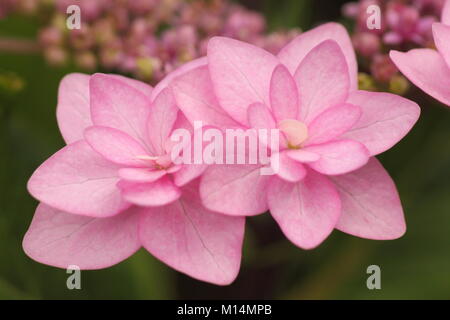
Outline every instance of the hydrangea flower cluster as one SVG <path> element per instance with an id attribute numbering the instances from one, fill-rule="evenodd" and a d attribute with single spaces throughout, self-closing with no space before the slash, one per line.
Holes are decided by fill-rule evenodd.
<path id="1" fill-rule="evenodd" d="M 142 247 L 169 266 L 194 278 L 220 285 L 232 283 L 239 272 L 246 217 L 270 212 L 287 238 L 300 248 L 311 249 L 321 244 L 334 229 L 363 238 L 385 240 L 401 237 L 406 229 L 402 206 L 394 183 L 375 156 L 391 148 L 409 132 L 419 117 L 420 109 L 414 102 L 393 94 L 357 90 L 357 63 L 349 35 L 341 25 L 328 23 L 300 35 L 284 46 L 276 56 L 260 47 L 227 37 L 213 37 L 207 44 L 206 57 L 189 62 L 172 72 L 154 87 L 126 77 L 104 74 L 69 74 L 60 83 L 57 111 L 58 125 L 67 145 L 44 162 L 34 173 L 28 183 L 28 190 L 40 202 L 23 243 L 24 251 L 37 262 L 63 268 L 74 264 L 83 269 L 105 268 L 121 262 Z M 178 129 L 196 133 L 198 120 L 220 133 L 232 128 L 243 130 L 254 128 L 265 130 L 276 129 L 281 133 L 279 144 L 269 152 L 270 162 L 226 164 L 176 163 L 170 155 L 175 147 L 171 135 Z M 260 168 L 278 168 L 273 175 L 261 175 Z"/>
<path id="2" fill-rule="evenodd" d="M 238 4 L 225 0 L 196 0 L 187 2 L 182 0 L 135 0 L 131 1 L 111 0 L 55 0 L 51 6 L 48 0 L 18 0 L 15 5 L 19 9 L 28 4 L 27 12 L 44 7 L 54 13 L 45 21 L 52 21 L 39 32 L 40 43 L 49 62 L 56 65 L 64 64 L 72 57 L 75 64 L 85 70 L 93 71 L 99 68 L 103 70 L 116 71 L 131 75 L 147 82 L 154 83 L 182 64 L 206 54 L 206 43 L 211 36 L 221 35 L 249 42 L 262 47 L 274 53 L 299 33 L 297 29 L 268 33 L 264 16 L 257 12 L 249 10 Z M 80 30 L 67 30 L 65 23 L 67 6 L 77 3 L 81 10 L 82 25 Z M 12 3 L 6 7 L 12 7 Z"/>
<path id="3" fill-rule="evenodd" d="M 426 93 L 448 106 L 450 106 L 450 68 L 450 1 L 447 0 L 443 10 L 441 20 L 432 25 L 433 36 L 436 49 L 426 48 L 414 49 L 407 52 L 391 51 L 390 55 L 395 64 L 406 77 Z"/>
<path id="4" fill-rule="evenodd" d="M 357 53 L 361 58 L 362 65 L 373 77 L 378 82 L 382 84 L 387 84 L 393 79 L 398 81 L 402 81 L 397 76 L 398 70 L 389 58 L 388 54 L 391 49 L 402 50 L 407 50 L 415 48 L 430 48 L 434 46 L 431 27 L 434 22 L 439 21 L 442 10 L 445 0 L 359 0 L 361 1 L 346 4 L 343 8 L 343 15 L 355 21 L 354 31 L 352 37 L 353 44 Z M 381 10 L 381 24 L 379 29 L 369 29 L 367 24 L 368 18 L 374 13 L 366 12 L 371 5 L 377 5 Z"/>

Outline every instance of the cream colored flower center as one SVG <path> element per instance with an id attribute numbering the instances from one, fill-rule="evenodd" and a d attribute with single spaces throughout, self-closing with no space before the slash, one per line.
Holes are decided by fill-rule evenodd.
<path id="1" fill-rule="evenodd" d="M 291 149 L 297 149 L 301 148 L 302 143 L 308 138 L 308 131 L 307 127 L 303 122 L 293 119 L 287 119 L 279 122 L 278 127 L 280 131 L 284 134 L 288 142 L 288 147 Z"/>

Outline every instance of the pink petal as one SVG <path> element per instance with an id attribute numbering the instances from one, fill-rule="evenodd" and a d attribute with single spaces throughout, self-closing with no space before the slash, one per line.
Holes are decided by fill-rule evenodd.
<path id="1" fill-rule="evenodd" d="M 348 67 L 350 83 L 350 89 L 355 90 L 357 89 L 357 64 L 352 42 L 346 30 L 342 25 L 333 22 L 324 24 L 309 31 L 303 33 L 297 37 L 288 44 L 279 52 L 278 57 L 280 60 L 288 69 L 292 74 L 296 71 L 301 62 L 310 51 L 319 44 L 326 40 L 333 40 L 337 42 L 345 57 Z"/>
<path id="2" fill-rule="evenodd" d="M 183 186 L 202 175 L 205 170 L 207 169 L 207 165 L 199 164 L 190 164 L 186 165 L 183 165 L 180 170 L 174 173 L 173 178 L 174 176 L 174 184 L 179 187 Z"/>
<path id="3" fill-rule="evenodd" d="M 260 214 L 268 210 L 265 198 L 266 188 L 272 177 L 270 176 L 261 175 L 260 169 L 261 165 L 218 165 L 216 166 L 210 166 L 205 172 L 202 177 L 200 187 L 200 194 L 204 205 L 209 209 L 218 212 L 230 215 L 248 215 L 250 216 Z"/>
<path id="4" fill-rule="evenodd" d="M 152 96 L 153 88 L 149 85 L 146 83 L 130 78 L 115 74 L 108 74 L 108 76 L 123 82 L 129 86 L 130 86 L 138 90 L 143 94 L 150 100 Z"/>
<path id="5" fill-rule="evenodd" d="M 138 216 L 134 207 L 116 216 L 108 218 L 94 218 L 71 214 L 40 204 L 37 209 L 31 224 L 23 240 L 23 247 L 26 254 L 31 258 L 41 263 L 61 268 L 67 268 L 71 265 L 75 265 L 84 270 L 108 268 L 126 259 L 139 249 L 140 243 L 138 236 Z"/>
<path id="6" fill-rule="evenodd" d="M 266 51 L 257 47 L 234 39 L 219 37 L 213 37 L 208 44 L 208 65 L 216 94 L 220 104 L 228 114 L 236 120 L 243 124 L 247 124 L 247 110 L 248 106 L 255 102 L 259 102 L 269 105 L 269 96 L 270 78 L 275 67 L 278 63 L 276 58 Z"/>
<path id="7" fill-rule="evenodd" d="M 148 120 L 148 136 L 153 149 L 158 155 L 165 154 L 165 145 L 172 131 L 177 118 L 179 109 L 176 105 L 170 89 L 164 89 L 155 99 L 152 104 Z"/>
<path id="8" fill-rule="evenodd" d="M 247 111 L 248 122 L 250 127 L 258 129 L 271 129 L 276 127 L 276 124 L 271 112 L 264 104 L 260 103 L 255 103 L 250 105 Z"/>
<path id="9" fill-rule="evenodd" d="M 348 69 L 345 58 L 338 44 L 332 40 L 328 40 L 318 45 L 308 53 L 302 61 L 295 73 L 295 78 L 297 86 L 302 98 L 300 110 L 302 121 L 308 123 L 321 113 L 328 108 L 345 102 L 348 95 L 349 87 L 349 80 Z"/>
<path id="10" fill-rule="evenodd" d="M 431 96 L 443 103 L 450 106 L 450 92 L 448 88 L 450 87 L 450 72 L 446 63 L 442 57 L 437 51 L 430 49 L 414 49 L 405 53 L 394 51 L 390 51 L 390 56 L 394 63 L 407 78 L 417 86 Z"/>
<path id="11" fill-rule="evenodd" d="M 434 23 L 432 27 L 433 32 L 434 42 L 439 52 L 445 61 L 448 67 L 449 65 L 450 67 L 450 26 L 445 25 L 440 23 Z"/>
<path id="12" fill-rule="evenodd" d="M 172 85 L 173 93 L 178 106 L 189 120 L 192 124 L 195 121 L 202 121 L 204 125 L 216 126 L 222 128 L 232 128 L 238 125 L 220 106 L 215 95 L 207 66 L 203 66 L 192 70 L 174 79 Z"/>
<path id="13" fill-rule="evenodd" d="M 91 77 L 90 84 L 91 106 L 91 114 L 94 125 L 110 127 L 120 130 L 134 138 L 151 152 L 147 137 L 147 121 L 150 110 L 150 102 L 148 98 L 138 90 L 115 77 L 113 77 L 103 74 L 95 74 Z"/>
<path id="14" fill-rule="evenodd" d="M 443 8 L 441 18 L 441 22 L 445 24 L 446 25 L 450 25 L 450 2 L 447 0 L 446 1 Z"/>
<path id="15" fill-rule="evenodd" d="M 118 171 L 119 177 L 124 180 L 132 182 L 138 182 L 143 183 L 148 182 L 148 183 L 156 181 L 168 173 L 164 170 L 151 170 L 147 168 L 123 168 Z"/>
<path id="16" fill-rule="evenodd" d="M 276 120 L 279 121 L 287 119 L 297 119 L 299 108 L 299 96 L 296 83 L 292 76 L 284 65 L 278 65 L 275 69 L 272 75 L 270 85 L 270 96 L 271 108 Z"/>
<path id="17" fill-rule="evenodd" d="M 306 151 L 302 149 L 297 149 L 299 150 L 287 150 L 286 152 L 287 156 L 296 161 L 304 163 L 309 163 L 318 161 L 321 158 L 318 154 Z"/>
<path id="18" fill-rule="evenodd" d="M 362 115 L 358 122 L 353 127 L 353 128 L 343 135 L 343 137 L 358 141 L 365 145 L 372 156 L 388 150 L 404 137 L 411 129 L 418 119 L 420 114 L 420 109 L 418 105 L 412 101 L 399 96 L 387 93 L 358 91 L 351 94 L 348 100 L 349 103 L 361 107 L 362 111 Z"/>
<path id="19" fill-rule="evenodd" d="M 362 113 L 361 108 L 357 106 L 349 104 L 343 104 L 328 109 L 317 116 L 311 123 L 308 128 L 308 139 L 304 145 L 319 144 L 333 140 L 337 138 L 350 129 L 351 129 L 360 118 Z"/>
<path id="20" fill-rule="evenodd" d="M 66 143 L 69 144 L 78 140 L 83 139 L 83 130 L 92 124 L 90 113 L 89 81 L 90 76 L 84 74 L 74 73 L 66 76 L 60 82 L 58 93 L 58 104 L 56 114 L 60 131 Z"/>
<path id="21" fill-rule="evenodd" d="M 307 173 L 305 168 L 302 164 L 288 156 L 286 151 L 278 154 L 272 155 L 271 160 L 271 166 L 274 172 L 282 179 L 289 182 L 297 182 L 303 179 Z"/>
<path id="22" fill-rule="evenodd" d="M 43 163 L 33 174 L 28 183 L 28 191 L 41 202 L 65 212 L 96 217 L 106 217 L 114 215 L 122 211 L 130 205 L 124 202 L 116 185 L 119 179 L 117 175 L 118 167 L 95 152 L 85 141 L 81 140 L 63 148 Z"/>
<path id="23" fill-rule="evenodd" d="M 166 205 L 175 201 L 180 197 L 181 193 L 180 189 L 173 184 L 167 177 L 163 177 L 155 182 L 150 183 L 132 184 L 119 182 L 119 188 L 121 188 L 124 199 L 139 206 L 146 206 L 157 207 Z"/>
<path id="24" fill-rule="evenodd" d="M 368 164 L 360 169 L 351 173 L 345 175 L 332 177 L 332 180 L 335 184 L 339 192 L 342 202 L 342 213 L 336 228 L 344 232 L 360 237 L 378 240 L 387 240 L 399 238 L 405 233 L 406 227 L 401 203 L 394 183 L 380 163 L 375 158 L 371 158 Z"/>
<path id="25" fill-rule="evenodd" d="M 161 91 L 170 86 L 174 79 L 178 77 L 195 69 L 200 68 L 207 65 L 207 57 L 203 57 L 188 62 L 183 64 L 179 67 L 164 77 L 153 89 L 151 97 L 152 102 L 158 96 Z"/>
<path id="26" fill-rule="evenodd" d="M 173 268 L 196 279 L 220 285 L 227 285 L 234 281 L 239 272 L 244 231 L 245 218 L 241 217 L 231 217 L 215 213 L 204 208 L 195 196 L 189 195 L 167 206 L 156 208 L 147 208 L 142 210 L 139 225 L 139 236 L 144 247 L 154 256 Z"/>
<path id="27" fill-rule="evenodd" d="M 94 126 L 85 130 L 85 139 L 93 149 L 108 160 L 117 164 L 129 166 L 142 167 L 146 165 L 145 161 L 138 158 L 144 156 L 148 156 L 147 151 L 134 139 L 125 133 L 116 129 L 99 126 Z"/>
<path id="28" fill-rule="evenodd" d="M 279 225 L 286 237 L 296 245 L 304 249 L 311 249 L 317 246 L 328 237 L 334 228 L 339 218 L 341 208 L 339 196 L 334 186 L 325 176 L 310 170 L 304 179 L 297 183 L 289 183 L 277 178 L 269 187 L 268 194 L 268 201 L 271 214 Z"/>
<path id="29" fill-rule="evenodd" d="M 328 175 L 334 175 L 343 174 L 357 169 L 366 164 L 369 159 L 369 152 L 361 143 L 350 140 L 342 140 L 306 147 L 303 150 L 320 155 L 320 159 L 318 161 L 310 163 L 309 166 L 319 172 Z"/>

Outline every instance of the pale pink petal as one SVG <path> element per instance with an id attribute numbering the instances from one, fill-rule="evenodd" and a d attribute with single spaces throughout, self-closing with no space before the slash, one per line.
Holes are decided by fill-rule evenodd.
<path id="1" fill-rule="evenodd" d="M 222 128 L 232 128 L 238 126 L 237 122 L 230 117 L 220 106 L 215 95 L 212 83 L 207 66 L 203 66 L 194 69 L 174 79 L 171 84 L 174 96 L 178 106 L 193 125 L 194 121 L 202 121 L 204 125 L 216 126 Z"/>
<path id="2" fill-rule="evenodd" d="M 271 167 L 276 174 L 282 179 L 289 182 L 297 182 L 303 179 L 307 173 L 305 168 L 302 164 L 288 156 L 287 151 L 285 151 L 271 156 Z"/>
<path id="3" fill-rule="evenodd" d="M 296 83 L 292 76 L 284 65 L 278 65 L 275 69 L 271 78 L 270 89 L 270 105 L 275 118 L 278 121 L 289 119 L 297 119 L 299 108 L 299 96 Z"/>
<path id="4" fill-rule="evenodd" d="M 118 170 L 118 174 L 121 179 L 132 182 L 138 182 L 143 183 L 148 182 L 148 183 L 156 181 L 168 173 L 164 170 L 153 170 L 146 168 L 123 168 Z"/>
<path id="5" fill-rule="evenodd" d="M 445 61 L 448 67 L 449 65 L 450 67 L 450 26 L 439 23 L 434 23 L 432 27 L 433 32 L 434 42 L 439 52 Z M 449 71 L 450 73 L 450 68 Z"/>
<path id="6" fill-rule="evenodd" d="M 138 90 L 143 94 L 150 100 L 152 96 L 153 88 L 149 85 L 146 83 L 130 78 L 115 74 L 109 74 L 107 75 L 111 77 L 121 81 L 134 88 Z"/>
<path id="7" fill-rule="evenodd" d="M 305 147 L 303 150 L 314 153 L 320 156 L 319 160 L 315 162 L 309 163 L 310 167 L 319 172 L 328 175 L 334 175 L 343 174 L 358 169 L 367 163 L 369 159 L 369 152 L 365 147 L 365 146 L 358 142 L 350 140 L 342 140 L 338 141 L 330 142 L 327 143 Z"/>
<path id="8" fill-rule="evenodd" d="M 267 206 L 265 196 L 266 188 L 272 176 L 262 175 L 260 171 L 261 165 L 218 165 L 216 166 L 210 166 L 205 172 L 202 177 L 200 187 L 200 193 L 203 203 L 208 209 L 222 213 L 232 215 L 255 215 L 263 213 L 267 210 Z"/>
<path id="9" fill-rule="evenodd" d="M 263 104 L 258 102 L 253 104 L 249 106 L 248 111 L 248 122 L 250 127 L 258 129 L 271 129 L 276 127 L 276 124 L 270 110 Z"/>
<path id="10" fill-rule="evenodd" d="M 343 53 L 347 62 L 350 80 L 350 89 L 355 90 L 357 89 L 357 65 L 356 58 L 351 40 L 346 30 L 342 25 L 333 22 L 324 24 L 309 31 L 303 33 L 297 37 L 288 44 L 279 52 L 278 57 L 280 60 L 288 69 L 292 74 L 296 71 L 298 67 L 307 54 L 316 46 L 326 40 L 333 40 L 337 42 Z"/>
<path id="11" fill-rule="evenodd" d="M 343 104 L 328 109 L 320 114 L 312 121 L 308 127 L 308 138 L 304 145 L 319 144 L 333 140 L 337 138 L 354 126 L 356 122 L 360 119 L 362 112 L 360 107 L 349 104 Z"/>
<path id="12" fill-rule="evenodd" d="M 446 0 L 444 1 L 446 1 L 443 8 L 441 18 L 441 22 L 447 25 L 450 25 L 450 1 Z"/>
<path id="13" fill-rule="evenodd" d="M 107 218 L 94 218 L 71 214 L 40 204 L 37 209 L 31 224 L 23 240 L 23 247 L 26 254 L 31 258 L 41 263 L 61 268 L 67 268 L 73 264 L 83 270 L 107 268 L 125 260 L 140 248 L 140 242 L 138 236 L 138 215 L 134 207 L 116 216 Z"/>
<path id="14" fill-rule="evenodd" d="M 153 149 L 156 153 L 160 155 L 165 153 L 165 145 L 173 129 L 175 122 L 176 122 L 179 109 L 176 105 L 170 89 L 164 89 L 155 99 L 152 104 L 148 120 L 148 136 Z"/>
<path id="15" fill-rule="evenodd" d="M 90 76 L 84 74 L 74 73 L 66 76 L 60 82 L 58 93 L 58 103 L 56 113 L 59 128 L 66 143 L 69 144 L 78 140 L 83 139 L 83 130 L 92 124 L 90 113 L 89 81 Z"/>
<path id="16" fill-rule="evenodd" d="M 297 149 L 299 150 L 287 150 L 286 152 L 287 156 L 296 161 L 304 163 L 309 163 L 318 161 L 321 158 L 318 154 L 306 151 L 302 149 Z"/>
<path id="17" fill-rule="evenodd" d="M 349 87 L 349 80 L 348 69 L 345 58 L 340 48 L 336 42 L 331 40 L 327 40 L 313 48 L 305 57 L 296 71 L 294 76 L 301 96 L 300 119 L 308 123 L 321 113 L 328 108 L 345 102 L 348 95 Z"/>
<path id="18" fill-rule="evenodd" d="M 395 51 L 390 51 L 390 56 L 394 63 L 407 78 L 417 86 L 431 96 L 443 103 L 450 106 L 450 73 L 449 68 L 443 58 L 437 51 L 430 49 L 413 49 L 406 53 Z"/>
<path id="19" fill-rule="evenodd" d="M 180 170 L 179 170 L 173 174 L 174 182 L 175 186 L 183 186 L 202 175 L 205 170 L 207 169 L 207 165 L 201 164 L 185 164 L 187 165 L 182 165 Z"/>
<path id="20" fill-rule="evenodd" d="M 28 183 L 28 190 L 35 198 L 48 205 L 65 212 L 96 217 L 106 217 L 114 215 L 122 211 L 129 206 L 122 199 L 120 192 L 116 185 L 119 179 L 117 175 L 118 167 L 105 159 L 91 148 L 83 139 L 63 148 L 43 163 L 33 174 Z"/>
<path id="21" fill-rule="evenodd" d="M 231 217 L 215 213 L 204 208 L 194 196 L 190 195 L 164 207 L 142 209 L 139 226 L 139 234 L 142 245 L 153 255 L 171 267 L 196 279 L 220 285 L 227 285 L 234 281 L 239 271 L 240 265 L 245 221 L 245 217 Z"/>
<path id="22" fill-rule="evenodd" d="M 341 208 L 339 196 L 334 186 L 325 176 L 310 170 L 304 179 L 297 183 L 292 183 L 286 182 L 280 179 L 276 179 L 270 184 L 268 192 L 268 201 L 271 214 L 279 225 L 286 237 L 296 245 L 304 249 L 311 249 L 317 246 L 328 237 L 334 228 L 339 218 Z"/>
<path id="23" fill-rule="evenodd" d="M 110 127 L 117 129 L 126 133 L 135 139 L 144 146 L 151 152 L 147 137 L 147 121 L 150 110 L 150 102 L 146 95 L 122 81 L 110 76 L 103 74 L 95 74 L 91 77 L 90 84 L 91 110 L 92 120 L 94 125 Z"/>
<path id="24" fill-rule="evenodd" d="M 89 145 L 97 152 L 108 160 L 117 164 L 129 166 L 143 167 L 148 163 L 139 157 L 149 156 L 147 152 L 141 145 L 141 144 L 124 132 L 112 128 L 99 126 L 94 126 L 85 130 L 84 136 Z"/>
<path id="25" fill-rule="evenodd" d="M 278 62 L 276 58 L 266 51 L 253 45 L 229 38 L 215 37 L 208 42 L 208 65 L 216 94 L 220 104 L 228 114 L 236 120 L 243 124 L 247 124 L 247 110 L 248 106 L 255 102 L 260 102 L 270 106 L 269 96 L 270 80 L 272 73 Z"/>
<path id="26" fill-rule="evenodd" d="M 181 193 L 180 189 L 174 185 L 172 181 L 166 177 L 163 177 L 155 182 L 149 183 L 132 184 L 121 181 L 117 186 L 122 189 L 123 198 L 131 203 L 141 206 L 163 206 L 175 201 L 180 197 Z"/>
<path id="27" fill-rule="evenodd" d="M 183 64 L 179 67 L 164 77 L 153 89 L 151 97 L 152 102 L 158 96 L 161 91 L 170 86 L 172 82 L 176 78 L 183 75 L 183 74 L 195 69 L 200 68 L 208 64 L 207 57 L 203 57 L 196 59 Z"/>
<path id="28" fill-rule="evenodd" d="M 362 110 L 362 115 L 359 120 L 343 137 L 358 141 L 365 145 L 372 156 L 388 150 L 404 137 L 411 129 L 418 119 L 420 114 L 420 107 L 414 102 L 394 94 L 377 92 L 358 91 L 351 94 L 348 100 L 349 103 L 359 106 Z"/>
<path id="29" fill-rule="evenodd" d="M 371 158 L 368 164 L 362 168 L 358 170 L 345 175 L 332 177 L 331 178 L 340 194 L 342 202 L 342 213 L 336 228 L 344 232 L 360 237 L 378 240 L 387 240 L 399 238 L 405 233 L 406 227 L 402 208 L 398 193 L 392 180 L 380 163 L 375 158 Z"/>

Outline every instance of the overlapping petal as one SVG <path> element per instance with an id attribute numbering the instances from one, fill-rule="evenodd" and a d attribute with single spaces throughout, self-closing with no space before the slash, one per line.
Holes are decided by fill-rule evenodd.
<path id="1" fill-rule="evenodd" d="M 260 102 L 270 106 L 269 92 L 271 75 L 278 62 L 276 58 L 266 51 L 253 45 L 229 38 L 215 37 L 208 42 L 208 65 L 215 92 L 220 104 L 229 115 L 242 124 L 247 124 L 247 107 L 253 103 Z"/>
<path id="2" fill-rule="evenodd" d="M 342 231 L 359 237 L 380 240 L 389 240 L 399 238 L 405 233 L 406 229 L 402 206 L 394 183 L 387 172 L 375 158 L 372 158 L 367 165 L 360 169 L 345 175 L 337 176 L 331 178 L 339 192 L 342 203 L 342 214 L 337 224 L 336 228 Z"/>
<path id="3" fill-rule="evenodd" d="M 150 111 L 150 100 L 140 91 L 118 79 L 104 74 L 94 74 L 90 80 L 91 117 L 94 125 L 115 128 L 129 135 L 151 151 L 148 144 L 147 129 L 147 121 Z"/>
<path id="4" fill-rule="evenodd" d="M 358 88 L 357 79 L 357 63 L 355 54 L 351 40 L 345 28 L 340 24 L 332 22 L 321 25 L 298 36 L 283 48 L 278 55 L 279 60 L 285 65 L 292 74 L 296 71 L 298 67 L 308 53 L 319 44 L 327 40 L 333 40 L 338 44 L 344 55 L 348 67 L 350 86 L 350 90 L 355 90 Z"/>
<path id="5" fill-rule="evenodd" d="M 203 175 L 201 180 L 200 191 L 201 198 L 204 204 L 208 209 L 222 213 L 232 215 L 255 215 L 263 213 L 268 209 L 265 197 L 266 188 L 270 180 L 271 176 L 260 175 L 261 165 L 215 165 L 208 168 Z"/>
<path id="6" fill-rule="evenodd" d="M 66 143 L 69 144 L 78 140 L 83 139 L 83 133 L 86 128 L 92 125 L 90 110 L 90 103 L 89 86 L 90 76 L 83 74 L 73 73 L 66 76 L 61 80 L 58 91 L 58 103 L 56 113 L 58 123 L 60 131 Z"/>
<path id="7" fill-rule="evenodd" d="M 319 245 L 333 230 L 339 218 L 341 210 L 341 206 L 339 196 L 333 184 L 324 176 L 313 171 L 309 171 L 305 178 L 301 181 L 297 183 L 292 183 L 286 182 L 280 179 L 276 179 L 269 185 L 268 196 L 268 202 L 271 214 L 277 222 L 281 229 L 288 239 L 298 246 L 305 249 L 311 249 Z"/>
<path id="8" fill-rule="evenodd" d="M 92 149 L 83 139 L 63 148 L 43 163 L 33 174 L 28 183 L 28 191 L 41 202 L 65 212 L 95 217 L 108 217 L 119 213 L 129 206 L 122 198 L 120 192 L 116 185 L 119 179 L 117 175 L 118 166 L 107 160 Z"/>
<path id="9" fill-rule="evenodd" d="M 392 147 L 403 138 L 411 129 L 418 119 L 420 114 L 420 107 L 412 101 L 396 95 L 388 93 L 360 91 L 351 94 L 348 100 L 349 103 L 359 106 L 362 110 L 362 114 L 359 120 L 343 137 L 361 142 L 370 152 L 371 156 L 384 152 Z"/>
<path id="10" fill-rule="evenodd" d="M 194 278 L 220 285 L 230 284 L 236 277 L 240 266 L 244 229 L 245 218 L 225 216 L 205 209 L 195 192 L 193 193 L 187 193 L 179 200 L 167 206 L 143 209 L 140 217 L 139 236 L 143 246 L 153 255 L 173 268 Z"/>
<path id="11" fill-rule="evenodd" d="M 114 265 L 129 257 L 140 248 L 140 242 L 138 236 L 138 216 L 135 208 L 131 208 L 116 216 L 107 218 L 97 218 L 71 214 L 50 207 L 44 204 L 39 204 L 31 224 L 23 240 L 23 247 L 26 254 L 36 261 L 61 268 L 67 268 L 73 264 L 83 270 L 107 268 Z"/>
<path id="12" fill-rule="evenodd" d="M 344 103 L 348 95 L 350 84 L 348 69 L 345 58 L 338 44 L 332 40 L 326 40 L 315 47 L 306 55 L 295 72 L 295 79 L 301 96 L 300 119 L 308 124 L 311 121 L 318 115 L 330 107 Z"/>

